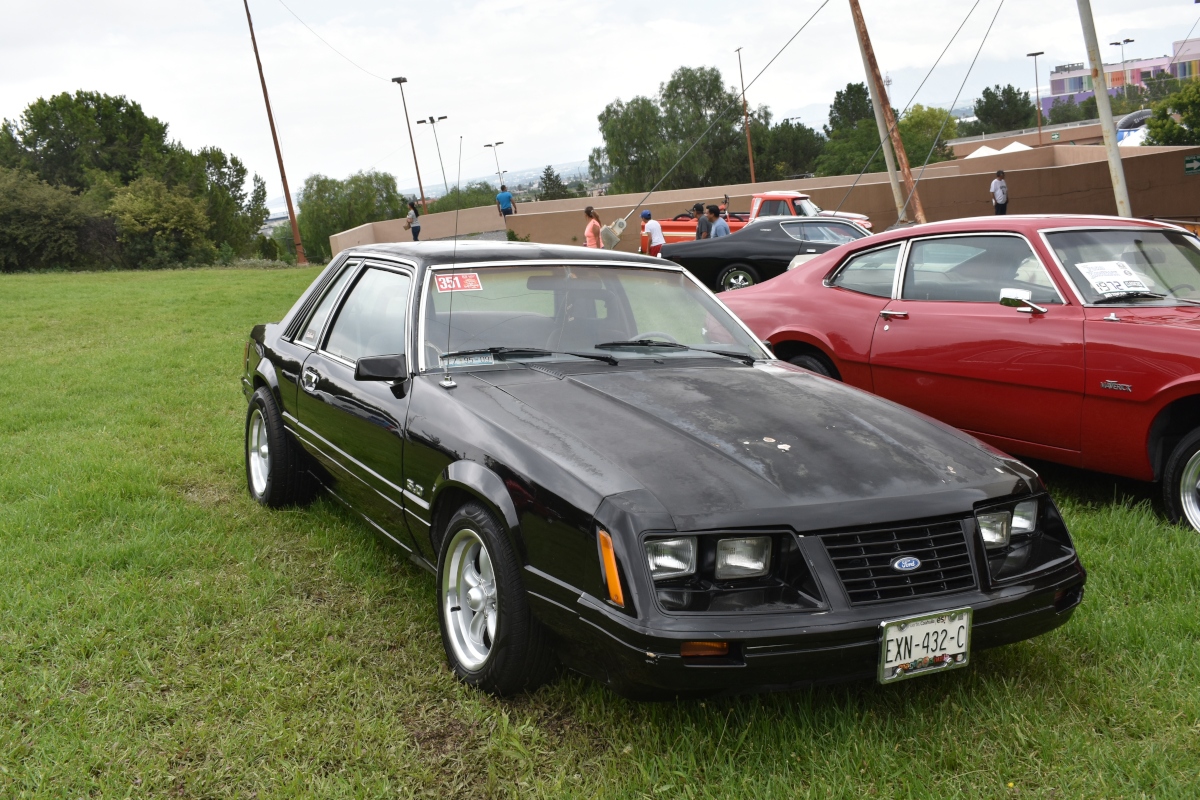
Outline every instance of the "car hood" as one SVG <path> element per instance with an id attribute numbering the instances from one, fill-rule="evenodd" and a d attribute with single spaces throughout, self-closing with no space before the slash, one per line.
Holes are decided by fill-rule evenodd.
<path id="1" fill-rule="evenodd" d="M 729 526 L 784 525 L 809 530 L 965 513 L 978 501 L 1030 490 L 1022 467 L 994 455 L 968 436 L 874 396 L 787 365 L 772 363 L 751 368 L 731 363 L 727 366 L 589 369 L 557 379 L 530 380 L 526 370 L 488 374 L 488 395 L 520 422 L 515 429 L 502 420 L 492 419 L 584 482 L 613 491 L 649 490 L 682 531 Z"/>

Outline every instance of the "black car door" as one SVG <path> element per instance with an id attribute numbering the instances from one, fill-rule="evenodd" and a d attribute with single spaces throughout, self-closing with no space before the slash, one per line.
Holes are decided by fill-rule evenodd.
<path id="1" fill-rule="evenodd" d="M 802 263 L 845 243 L 861 238 L 861 234 L 855 229 L 843 223 L 817 219 L 782 223 L 780 228 L 799 245 L 792 262 L 793 266 Z"/>
<path id="2" fill-rule="evenodd" d="M 410 382 L 356 381 L 355 364 L 359 358 L 381 355 L 405 355 L 412 287 L 412 271 L 400 265 L 366 262 L 359 270 L 326 330 L 319 336 L 317 348 L 304 362 L 297 402 L 300 434 L 333 476 L 333 490 L 401 545 L 412 550 L 412 538 L 405 517 L 403 494 L 403 427 L 408 405 L 407 389 Z"/>

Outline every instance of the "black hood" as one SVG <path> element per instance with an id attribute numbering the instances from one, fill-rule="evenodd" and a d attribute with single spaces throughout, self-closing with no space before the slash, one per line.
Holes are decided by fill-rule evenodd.
<path id="1" fill-rule="evenodd" d="M 623 491 L 644 489 L 653 495 L 681 530 L 787 524 L 801 531 L 968 513 L 975 502 L 1030 490 L 1018 467 L 982 449 L 974 439 L 882 399 L 786 365 L 772 364 L 750 368 L 730 362 L 689 361 L 690 366 L 649 368 L 587 368 L 559 379 L 523 370 L 481 373 L 493 422 L 519 436 L 565 470 L 581 470 L 589 483 Z M 495 419 L 496 400 L 514 419 Z"/>

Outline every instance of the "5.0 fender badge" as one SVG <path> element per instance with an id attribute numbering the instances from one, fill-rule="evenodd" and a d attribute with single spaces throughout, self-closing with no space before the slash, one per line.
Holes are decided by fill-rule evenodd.
<path id="1" fill-rule="evenodd" d="M 1100 388 L 1110 390 L 1132 393 L 1132 387 L 1130 384 L 1126 384 L 1111 380 L 1105 380 L 1100 383 Z"/>
<path id="2" fill-rule="evenodd" d="M 919 568 L 922 562 L 917 558 L 913 556 L 901 556 L 894 559 L 891 563 L 892 569 L 899 572 L 910 572 Z"/>

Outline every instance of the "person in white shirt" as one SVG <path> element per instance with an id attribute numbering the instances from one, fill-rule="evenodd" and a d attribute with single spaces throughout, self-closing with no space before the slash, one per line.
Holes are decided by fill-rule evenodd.
<path id="1" fill-rule="evenodd" d="M 1004 215 L 1007 213 L 1008 191 L 1003 170 L 999 170 L 996 174 L 996 178 L 992 181 L 989 189 L 995 210 L 995 215 Z"/>
<path id="2" fill-rule="evenodd" d="M 646 209 L 641 212 L 641 217 L 644 223 L 644 230 L 648 238 L 648 255 L 653 256 L 659 256 L 662 247 L 665 243 L 665 240 L 660 223 L 652 219 L 652 215 L 650 210 Z"/>

